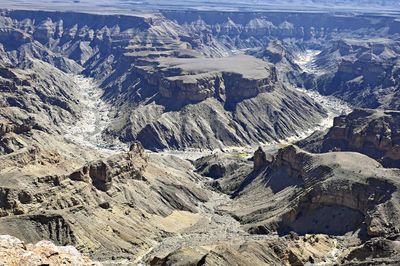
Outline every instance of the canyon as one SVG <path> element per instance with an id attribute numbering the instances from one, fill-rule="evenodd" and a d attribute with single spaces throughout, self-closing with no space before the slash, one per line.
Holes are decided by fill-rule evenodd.
<path id="1" fill-rule="evenodd" d="M 0 252 L 6 265 L 51 263 L 73 265 L 393 265 L 400 263 L 400 169 L 399 71 L 400 61 L 400 15 L 388 1 L 384 9 L 357 11 L 350 9 L 332 11 L 324 9 L 300 10 L 259 10 L 251 11 L 168 8 L 121 11 L 120 5 L 71 11 L 57 4 L 44 11 L 28 8 L 23 0 L 0 9 Z"/>

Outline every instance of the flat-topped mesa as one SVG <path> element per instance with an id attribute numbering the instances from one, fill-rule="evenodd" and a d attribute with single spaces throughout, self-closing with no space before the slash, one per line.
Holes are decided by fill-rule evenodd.
<path id="1" fill-rule="evenodd" d="M 241 55 L 223 58 L 176 58 L 160 59 L 157 69 L 161 74 L 154 73 L 159 78 L 160 92 L 161 96 L 168 99 L 173 99 L 184 104 L 200 102 L 208 98 L 214 97 L 228 105 L 232 105 L 245 99 L 255 97 L 259 94 L 265 92 L 272 91 L 277 82 L 277 77 L 275 69 L 272 65 L 250 56 Z M 149 79 L 148 83 L 155 83 Z"/>

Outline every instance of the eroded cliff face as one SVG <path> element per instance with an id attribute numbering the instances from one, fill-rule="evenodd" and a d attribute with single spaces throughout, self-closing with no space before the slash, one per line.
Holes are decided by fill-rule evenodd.
<path id="1" fill-rule="evenodd" d="M 367 108 L 380 108 L 397 110 L 399 107 L 398 97 L 399 93 L 399 85 L 398 81 L 399 71 L 399 64 L 398 55 L 400 51 L 399 43 L 396 37 L 392 38 L 388 36 L 379 38 L 375 37 L 360 39 L 348 38 L 331 43 L 318 54 L 314 60 L 315 71 L 316 75 L 311 75 L 305 85 L 306 87 L 315 89 L 326 95 L 334 95 L 358 107 Z"/>
<path id="2" fill-rule="evenodd" d="M 277 230 L 281 234 L 286 234 L 292 231 L 302 234 L 316 234 L 343 235 L 351 231 L 357 231 L 369 237 L 390 237 L 396 235 L 399 230 L 394 223 L 385 223 L 398 215 L 397 211 L 390 211 L 399 208 L 396 195 L 398 186 L 397 181 L 398 170 L 384 168 L 377 162 L 363 155 L 355 153 L 336 152 L 321 154 L 310 154 L 294 146 L 290 146 L 279 151 L 272 162 L 265 162 L 263 171 L 257 166 L 257 173 L 252 182 L 240 187 L 240 190 L 236 192 L 238 207 L 245 202 L 255 200 L 260 202 L 260 206 L 241 211 L 235 213 L 250 231 L 254 233 L 265 233 Z M 346 217 L 347 224 L 343 224 L 342 217 Z M 274 202 L 279 198 L 279 204 Z M 265 200 L 261 205 L 261 198 Z M 269 209 L 269 212 L 261 211 Z M 358 164 L 353 163 L 357 160 Z"/>
<path id="3" fill-rule="evenodd" d="M 218 21 L 208 20 L 209 13 L 199 13 L 207 19 L 202 23 L 183 22 L 166 14 L 147 16 L 123 16 L 76 14 L 65 12 L 41 12 L 3 11 L 2 28 L 3 56 L 11 63 L 19 67 L 24 66 L 28 57 L 40 59 L 66 72 L 81 72 L 95 78 L 105 91 L 104 98 L 114 106 L 110 114 L 114 119 L 104 134 L 128 142 L 139 140 L 149 149 L 204 147 L 212 149 L 226 146 L 254 144 L 286 138 L 306 128 L 314 127 L 325 116 L 322 108 L 305 95 L 284 85 L 279 77 L 283 71 L 249 56 L 232 56 L 232 49 L 263 47 L 271 40 L 262 37 L 263 29 L 270 23 L 257 18 L 259 14 L 240 15 L 248 24 L 245 30 L 225 14 L 218 20 L 227 20 L 222 29 Z M 273 23 L 279 25 L 268 38 L 275 38 L 279 35 L 298 38 L 294 24 L 282 19 L 280 23 L 276 15 Z M 12 35 L 14 31 L 24 35 L 24 42 L 9 42 L 6 34 Z M 191 118 L 193 113 L 201 113 L 202 126 Z M 206 38 L 201 29 L 202 25 L 212 29 Z M 260 67 L 258 76 L 248 76 L 247 72 L 254 72 Z M 256 119 L 255 112 L 261 113 L 262 119 Z M 225 42 L 226 36 L 231 36 L 232 42 Z M 193 69 L 187 68 L 188 64 L 197 67 Z M 250 117 L 251 123 L 246 122 L 245 117 Z M 272 104 L 265 106 L 266 102 L 272 100 Z M 79 16 L 79 23 L 74 22 Z M 258 40 L 251 43 L 250 39 Z"/>
<path id="4" fill-rule="evenodd" d="M 313 152 L 346 151 L 352 151 L 362 153 L 381 162 L 386 167 L 399 167 L 399 115 L 398 111 L 363 109 L 357 109 L 346 116 L 342 116 L 335 118 L 333 126 L 329 131 L 314 139 L 311 137 L 300 142 L 300 145 Z"/>
<path id="5" fill-rule="evenodd" d="M 397 22 L 390 16 L 281 13 L 256 13 L 170 12 L 148 16 L 123 16 L 61 12 L 1 11 L 0 33 L 0 102 L 0 233 L 14 235 L 32 243 L 46 238 L 60 245 L 74 245 L 82 252 L 107 263 L 164 265 L 180 262 L 191 264 L 252 264 L 361 263 L 398 262 L 399 172 L 395 169 L 385 169 L 376 161 L 358 153 L 338 152 L 311 154 L 293 146 L 284 147 L 276 153 L 260 149 L 253 155 L 224 148 L 228 146 L 248 146 L 266 142 L 277 142 L 319 124 L 326 112 L 313 98 L 293 88 L 324 83 L 328 94 L 329 81 L 345 82 L 338 96 L 349 100 L 348 80 L 364 85 L 382 83 L 396 96 L 396 42 L 363 42 L 335 41 L 347 35 L 360 38 L 369 34 L 380 37 L 392 32 L 395 39 Z M 385 164 L 397 163 L 397 113 L 389 111 L 356 111 L 352 115 L 338 117 L 327 138 L 318 140 L 330 151 L 343 150 L 363 152 Z M 193 162 L 165 153 L 144 152 L 144 149 L 184 149 L 193 147 L 204 149 L 222 148 L 219 152 Z M 144 147 L 136 143 L 128 151 L 117 154 L 102 146 L 115 136 L 126 142 L 140 141 Z M 94 79 L 101 88 L 80 87 L 74 74 L 81 73 Z M 309 48 L 326 51 L 312 54 L 308 61 L 300 56 Z M 82 133 L 81 143 L 64 136 L 72 128 L 72 134 Z M 103 100 L 88 101 L 104 89 Z M 86 138 L 88 130 L 79 130 L 80 126 L 93 127 L 93 134 Z M 356 98 L 365 103 L 368 96 Z M 380 99 L 379 104 L 394 103 Z M 355 90 L 358 96 L 367 91 Z M 386 74 L 378 73 L 382 65 Z M 86 141 L 93 146 L 80 145 Z"/>
<path id="6" fill-rule="evenodd" d="M 235 104 L 243 100 L 255 97 L 264 92 L 269 92 L 273 90 L 275 86 L 279 86 L 275 69 L 269 64 L 260 60 L 247 56 L 242 55 L 222 58 L 165 58 L 150 60 L 132 68 L 141 84 L 136 85 L 141 86 L 156 87 L 161 97 L 167 101 L 174 102 L 177 107 L 201 102 L 209 98 L 215 98 L 225 104 L 234 107 Z"/>
<path id="7" fill-rule="evenodd" d="M 37 151 L 35 160 L 27 161 L 19 167 L 4 166 L 8 159 L 2 156 L 0 202 L 1 214 L 0 232 L 14 235 L 32 243 L 45 239 L 61 245 L 73 245 L 83 252 L 103 261 L 114 259 L 137 260 L 164 235 L 172 236 L 178 233 L 169 223 L 174 223 L 181 219 L 187 219 L 192 222 L 182 223 L 182 230 L 201 219 L 199 205 L 207 201 L 213 192 L 204 189 L 196 183 L 198 177 L 189 175 L 191 167 L 190 163 L 170 156 L 154 155 L 148 156 L 139 144 L 134 144 L 129 152 L 98 161 L 91 162 L 84 166 L 75 168 L 71 161 L 59 157 L 58 160 L 46 161 L 42 158 L 51 157 L 43 151 Z M 9 164 L 16 163 L 11 157 Z M 10 174 L 13 179 L 7 179 Z M 20 169 L 24 170 L 18 175 Z M 46 169 L 45 173 L 40 169 Z"/>
<path id="8" fill-rule="evenodd" d="M 381 17 L 376 20 L 376 17 L 367 15 L 356 16 L 349 14 L 314 13 L 300 13 L 292 12 L 288 13 L 276 12 L 270 12 L 266 13 L 260 12 L 222 12 L 217 15 L 213 12 L 186 11 L 163 11 L 163 14 L 169 19 L 177 21 L 179 24 L 201 33 L 204 37 L 209 36 L 217 36 L 219 39 L 224 40 L 233 47 L 246 48 L 250 46 L 256 47 L 272 38 L 284 39 L 287 38 L 292 38 L 304 40 L 319 39 L 332 39 L 335 35 L 348 33 L 353 35 L 364 34 L 367 29 L 376 30 L 388 26 L 390 30 L 395 30 L 397 21 L 392 17 Z"/>

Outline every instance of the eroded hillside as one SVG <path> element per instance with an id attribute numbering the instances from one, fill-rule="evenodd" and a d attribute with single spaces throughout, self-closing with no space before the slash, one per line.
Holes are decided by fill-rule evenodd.
<path id="1" fill-rule="evenodd" d="M 41 247 L 61 250 L 57 259 L 92 261 L 69 248 L 58 248 L 44 240 L 50 240 L 59 245 L 71 245 L 85 255 L 105 265 L 318 265 L 395 264 L 400 263 L 399 216 L 399 141 L 398 96 L 399 19 L 396 13 L 376 14 L 345 12 L 256 12 L 164 11 L 149 13 L 77 12 L 2 10 L 0 18 L 0 234 L 14 236 L 28 243 L 40 243 L 26 246 L 14 238 L 2 237 L 18 248 L 14 257 L 19 258 L 33 249 L 42 260 Z"/>

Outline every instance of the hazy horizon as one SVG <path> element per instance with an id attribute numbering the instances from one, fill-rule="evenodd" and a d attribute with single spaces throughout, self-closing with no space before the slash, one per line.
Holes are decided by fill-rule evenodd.
<path id="1" fill-rule="evenodd" d="M 69 10 L 78 10 L 89 11 L 93 7 L 101 9 L 114 10 L 139 10 L 147 11 L 152 10 L 172 10 L 176 9 L 183 10 L 201 10 L 232 11 L 249 11 L 254 10 L 265 11 L 277 9 L 292 10 L 305 10 L 334 9 L 365 10 L 372 11 L 387 10 L 396 11 L 400 4 L 398 1 L 392 0 L 302 0 L 272 0 L 268 1 L 264 0 L 227 0 L 223 1 L 211 0 L 179 0 L 175 1 L 161 0 L 80 0 L 57 1 L 51 0 L 42 0 L 33 2 L 26 0 L 1 0 L 2 8 L 21 8 Z"/>

